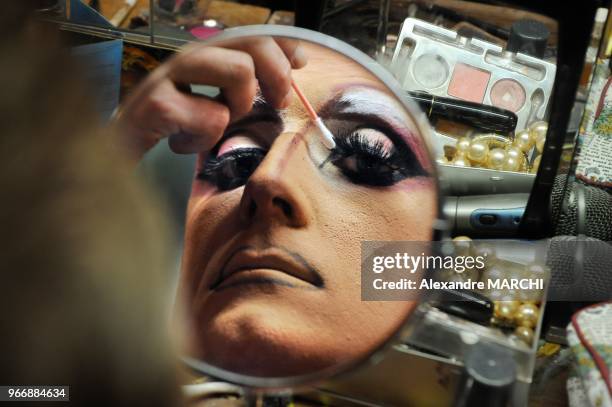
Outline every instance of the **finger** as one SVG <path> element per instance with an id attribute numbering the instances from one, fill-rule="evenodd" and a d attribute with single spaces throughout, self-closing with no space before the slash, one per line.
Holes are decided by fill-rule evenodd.
<path id="1" fill-rule="evenodd" d="M 241 42 L 238 46 L 242 51 L 246 52 L 252 56 L 255 66 L 256 74 L 260 88 L 265 99 L 273 106 L 279 108 L 286 107 L 283 102 L 287 103 L 287 98 L 291 88 L 291 71 L 292 67 L 287 57 L 276 41 L 269 37 L 258 37 Z"/>
<path id="2" fill-rule="evenodd" d="M 132 121 L 137 123 L 140 127 L 147 130 L 148 137 L 152 137 L 156 141 L 172 134 L 185 134 L 181 136 L 171 136 L 170 145 L 173 151 L 181 153 L 189 153 L 211 149 L 222 136 L 229 121 L 230 114 L 227 106 L 207 98 L 190 95 L 179 91 L 170 80 L 159 82 L 157 87 L 145 98 L 141 102 L 136 111 Z"/>
<path id="3" fill-rule="evenodd" d="M 229 40 L 216 43 L 215 45 L 242 51 L 249 54 L 253 59 L 255 66 L 255 72 L 260 88 L 265 99 L 273 106 L 277 108 L 282 108 L 288 106 L 291 96 L 291 72 L 292 66 L 286 54 L 277 42 L 271 36 L 259 36 L 245 39 L 235 40 Z M 283 43 L 293 59 L 296 51 L 296 43 L 286 42 Z M 297 64 L 301 63 L 298 51 L 298 59 Z"/>
<path id="4" fill-rule="evenodd" d="M 136 92 L 131 94 L 119 114 L 120 126 L 125 129 L 124 133 L 130 136 L 126 143 L 130 145 L 142 146 L 142 151 L 146 151 L 155 145 L 162 138 L 179 130 L 179 128 L 175 122 L 177 113 L 174 108 L 172 99 L 177 91 L 174 85 L 169 79 L 164 80 L 148 80 L 139 87 Z"/>
<path id="5" fill-rule="evenodd" d="M 179 84 L 202 84 L 220 87 L 233 117 L 239 117 L 247 113 L 251 110 L 253 102 L 257 89 L 257 81 L 255 75 L 256 68 L 252 57 L 246 53 L 237 50 L 198 45 L 200 46 L 191 47 L 175 57 L 170 63 L 169 76 L 172 81 Z"/>
<path id="6" fill-rule="evenodd" d="M 285 54 L 293 69 L 298 69 L 302 68 L 307 64 L 308 58 L 304 47 L 299 40 L 292 39 L 288 38 L 280 38 L 276 37 L 275 40 L 283 52 Z"/>
<path id="7" fill-rule="evenodd" d="M 179 128 L 179 132 L 170 136 L 168 142 L 172 151 L 183 154 L 201 152 L 211 150 L 216 143 L 221 139 L 230 120 L 230 113 L 228 108 L 223 104 L 207 98 L 181 94 L 176 98 L 174 108 L 177 110 L 175 118 Z"/>

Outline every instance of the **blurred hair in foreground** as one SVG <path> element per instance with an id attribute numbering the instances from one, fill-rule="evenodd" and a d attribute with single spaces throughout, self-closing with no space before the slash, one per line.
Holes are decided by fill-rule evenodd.
<path id="1" fill-rule="evenodd" d="M 0 383 L 4 385 L 70 385 L 71 405 L 144 406 L 175 405 L 178 399 L 176 371 L 168 335 L 168 309 L 171 295 L 167 279 L 171 265 L 165 251 L 169 230 L 156 199 L 139 184 L 128 167 L 110 147 L 109 136 L 102 131 L 88 103 L 88 95 L 77 84 L 78 71 L 69 61 L 67 51 L 60 47 L 58 34 L 54 28 L 33 22 L 27 1 L 5 2 L 0 18 L 0 86 L 0 185 L 2 196 L 0 215 L 2 257 L 0 367 Z"/>

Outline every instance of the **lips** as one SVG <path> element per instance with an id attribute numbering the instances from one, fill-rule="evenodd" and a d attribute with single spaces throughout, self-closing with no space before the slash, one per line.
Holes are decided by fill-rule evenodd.
<path id="1" fill-rule="evenodd" d="M 217 278 L 211 286 L 211 289 L 215 289 L 231 277 L 240 273 L 252 271 L 263 270 L 278 272 L 296 278 L 313 286 L 319 288 L 323 287 L 323 281 L 320 275 L 303 257 L 296 253 L 282 248 L 273 247 L 262 250 L 258 250 L 249 246 L 243 246 L 232 252 L 225 262 L 221 269 Z"/>

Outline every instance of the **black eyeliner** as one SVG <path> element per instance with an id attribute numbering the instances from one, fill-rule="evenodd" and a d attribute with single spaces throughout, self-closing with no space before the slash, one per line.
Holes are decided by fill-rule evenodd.
<path id="1" fill-rule="evenodd" d="M 219 189 L 224 191 L 236 188 L 245 184 L 249 177 L 265 156 L 266 151 L 260 148 L 240 148 L 228 152 L 218 157 L 212 155 L 206 161 L 201 169 L 197 172 L 196 177 L 199 180 L 208 182 L 215 185 Z"/>
<path id="2" fill-rule="evenodd" d="M 389 186 L 407 178 L 415 176 L 425 176 L 429 175 L 420 164 L 411 148 L 404 142 L 398 142 L 399 135 L 393 135 L 391 129 L 368 125 L 359 127 L 352 130 L 337 131 L 337 146 L 320 166 L 321 167 L 330 161 L 338 167 L 345 176 L 355 183 L 376 186 Z M 367 136 L 358 132 L 365 129 L 379 131 L 391 140 L 393 144 L 391 151 L 387 151 L 382 141 L 369 141 Z M 353 170 L 343 166 L 342 159 L 355 158 L 357 167 L 364 166 L 360 169 Z"/>

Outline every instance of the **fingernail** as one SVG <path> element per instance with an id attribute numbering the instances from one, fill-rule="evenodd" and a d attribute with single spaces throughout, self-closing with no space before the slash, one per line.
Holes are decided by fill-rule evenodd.
<path id="1" fill-rule="evenodd" d="M 307 64 L 307 56 L 302 46 L 298 45 L 295 49 L 293 55 L 292 62 L 291 60 L 291 65 L 295 68 L 300 68 Z"/>

